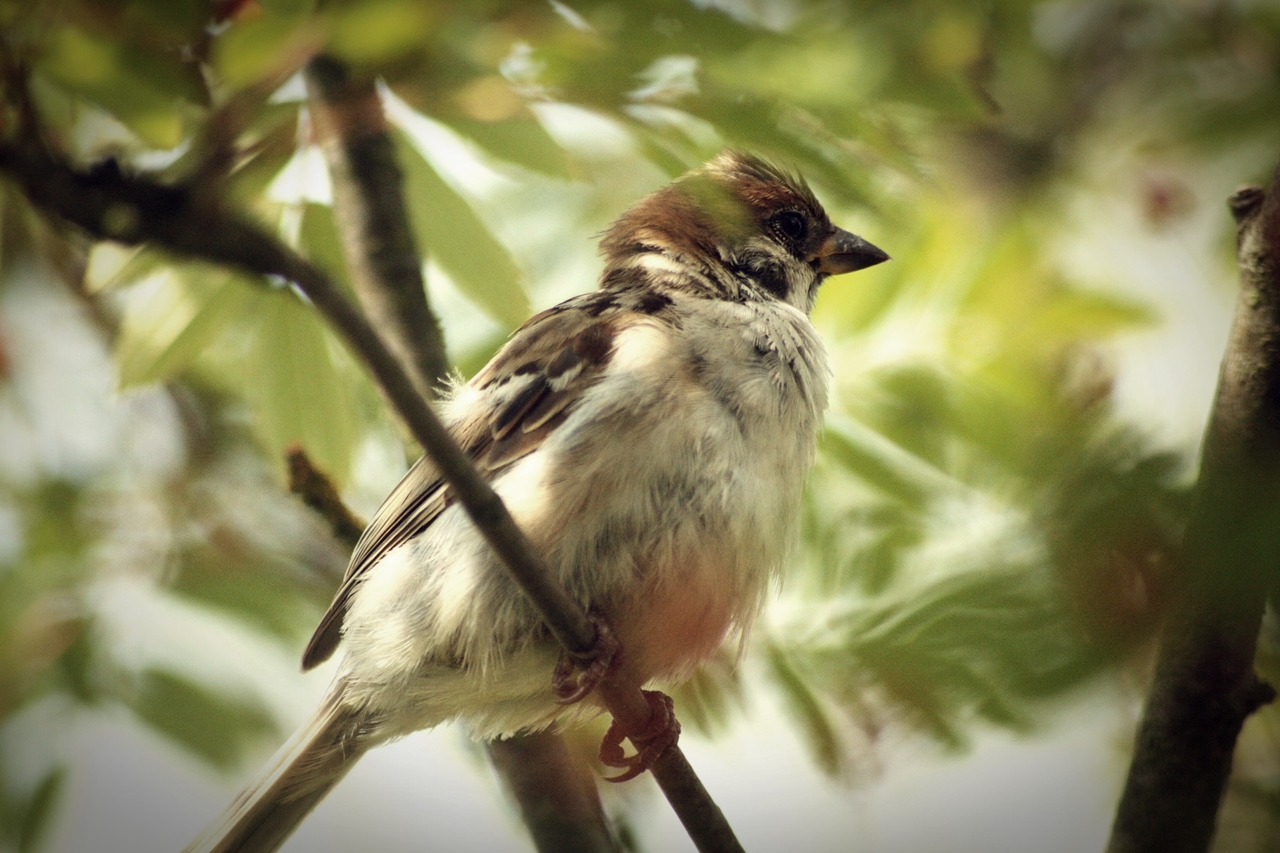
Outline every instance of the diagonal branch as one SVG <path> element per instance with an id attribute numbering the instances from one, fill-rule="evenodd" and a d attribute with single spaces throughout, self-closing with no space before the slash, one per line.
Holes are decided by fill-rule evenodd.
<path id="1" fill-rule="evenodd" d="M 30 132 L 0 144 L 0 170 L 9 173 L 35 207 L 83 228 L 93 236 L 133 244 L 149 242 L 174 252 L 293 283 L 333 325 L 364 364 L 432 459 L 470 517 L 535 606 L 557 641 L 575 658 L 590 658 L 596 634 L 584 611 L 551 578 L 544 565 L 495 492 L 478 473 L 368 322 L 321 270 L 252 223 L 218 206 L 216 201 L 183 187 L 161 185 L 143 177 L 124 175 L 112 161 L 82 173 L 54 155 Z M 653 775 L 700 851 L 741 851 L 741 847 L 720 810 L 711 799 L 678 747 L 672 746 L 652 767 Z M 628 736 L 646 732 L 652 710 L 640 691 L 640 683 L 624 663 L 597 688 L 606 707 Z"/>
<path id="2" fill-rule="evenodd" d="M 1267 192 L 1251 187 L 1232 196 L 1231 209 L 1237 220 L 1241 289 L 1203 448 L 1200 475 L 1194 491 L 1192 513 L 1179 556 L 1184 576 L 1179 596 L 1162 633 L 1160 655 L 1124 791 L 1118 808 L 1107 853 L 1201 853 L 1208 849 L 1240 729 L 1248 716 L 1275 697 L 1275 691 L 1256 677 L 1253 666 L 1259 628 L 1267 596 L 1280 566 L 1280 357 L 1280 169 Z"/>
<path id="3" fill-rule="evenodd" d="M 428 303 L 420 257 L 410 225 L 400 172 L 376 85 L 370 77 L 352 77 L 345 63 L 322 54 L 312 59 L 306 69 L 311 112 L 328 161 L 333 191 L 333 209 L 357 296 L 367 317 L 408 370 L 420 394 L 436 397 L 447 380 L 448 362 L 442 330 Z M 489 743 L 487 749 L 493 766 L 521 807 L 521 814 L 538 848 L 546 852 L 576 850 L 582 853 L 616 853 L 593 776 L 574 762 L 562 736 L 551 731 Z M 291 473 L 305 500 L 327 518 L 342 537 L 352 530 L 343 520 L 346 509 L 323 475 L 306 476 L 304 453 L 290 454 Z"/>
<path id="4" fill-rule="evenodd" d="M 620 853 L 609 830 L 594 776 L 586 765 L 574 758 L 562 734 L 549 730 L 492 742 L 486 746 L 493 766 L 520 807 L 522 817 L 538 850 L 544 853 Z M 349 551 L 355 547 L 364 525 L 342 501 L 332 481 L 314 466 L 304 450 L 294 447 L 288 451 L 289 488 L 328 523 L 333 534 Z"/>

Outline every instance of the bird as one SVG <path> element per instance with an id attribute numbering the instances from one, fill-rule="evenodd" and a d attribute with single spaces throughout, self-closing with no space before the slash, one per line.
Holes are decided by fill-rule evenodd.
<path id="1" fill-rule="evenodd" d="M 834 224 L 800 175 L 752 153 L 731 149 L 636 202 L 605 230 L 599 244 L 604 263 L 598 288 L 544 310 L 518 328 L 487 365 L 440 404 L 441 417 L 451 434 L 503 501 L 558 583 L 613 637 L 626 664 L 645 684 L 675 685 L 726 643 L 745 636 L 796 539 L 802 487 L 814 459 L 832 375 L 823 344 L 808 316 L 825 279 L 888 261 L 886 252 Z M 501 738 L 595 716 L 604 709 L 586 685 L 565 687 L 563 654 L 548 629 L 453 496 L 429 457 L 423 456 L 390 493 L 359 539 L 340 589 L 304 651 L 303 668 L 310 669 L 344 648 L 332 685 L 317 711 L 185 853 L 263 853 L 277 848 L 361 755 L 374 746 L 450 720 L 461 720 L 479 740 Z"/>

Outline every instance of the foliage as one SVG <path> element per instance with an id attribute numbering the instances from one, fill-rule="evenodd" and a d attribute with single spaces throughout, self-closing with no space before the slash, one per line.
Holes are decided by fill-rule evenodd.
<path id="1" fill-rule="evenodd" d="M 311 122 L 297 72 L 322 49 L 385 86 L 414 223 L 457 365 L 473 370 L 533 308 L 586 287 L 592 265 L 578 248 L 631 198 L 732 144 L 796 165 L 840 220 L 885 246 L 898 260 L 824 292 L 816 315 L 834 356 L 837 381 L 829 429 L 807 499 L 803 549 L 784 601 L 757 646 L 824 768 L 845 766 L 843 719 L 867 730 L 895 717 L 957 746 L 976 718 L 1025 727 L 1032 705 L 1123 659 L 1159 619 L 1165 552 L 1180 530 L 1185 460 L 1155 448 L 1109 412 L 1110 372 L 1095 345 L 1155 321 L 1157 312 L 1069 278 L 1051 247 L 1090 141 L 1117 128 L 1148 156 L 1242 157 L 1239 180 L 1258 175 L 1280 145 L 1280 15 L 1273 4 L 1116 0 L 886 3 L 717 0 L 585 0 L 578 2 L 338 0 L 0 0 L 0 52 L 22 74 L 49 141 L 87 164 L 112 156 L 125 167 L 196 185 L 258 220 L 345 282 L 344 263 L 327 194 L 316 188 Z M 290 288 L 142 250 L 92 246 L 35 216 L 13 186 L 4 186 L 2 278 L 10 290 L 33 262 L 98 318 L 122 394 L 158 393 L 179 411 L 185 458 L 140 486 L 170 542 L 141 557 L 148 584 L 294 643 L 327 592 L 340 557 L 271 482 L 286 447 L 299 442 L 338 481 L 364 490 L 355 460 L 393 433 L 367 377 Z M 121 704 L 207 761 L 224 766 L 271 725 L 260 703 L 227 697 L 192 673 L 125 667 L 98 624 L 94 593 L 112 573 L 101 553 L 131 528 L 102 520 L 130 471 L 103 463 L 70 473 L 46 464 L 22 475 L 0 471 L 4 510 L 17 520 L 0 574 L 0 719 L 16 720 L 27 707 Z M 62 777 L 53 757 L 38 780 L 0 785 L 0 833 L 21 849 L 33 849 Z M 739 685 L 718 667 L 701 675 L 680 699 L 703 728 L 732 712 Z M 254 519 L 232 513 L 213 497 L 240 488 L 270 512 Z M 3 404 L 23 420 L 22 364 L 5 365 Z M 0 118 L 0 133 L 11 132 L 23 104 L 11 73 Z M 1177 197 L 1152 193 L 1147 206 L 1153 227 L 1178 214 Z M 272 534 L 270 519 L 295 519 Z"/>

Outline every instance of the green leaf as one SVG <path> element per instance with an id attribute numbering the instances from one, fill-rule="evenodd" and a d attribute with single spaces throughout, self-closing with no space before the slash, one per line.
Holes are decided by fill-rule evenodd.
<path id="1" fill-rule="evenodd" d="M 66 767 L 56 767 L 47 774 L 37 787 L 27 802 L 20 824 L 18 838 L 18 850 L 22 853 L 39 849 L 40 843 L 48 827 L 65 786 L 66 774 Z"/>
<path id="2" fill-rule="evenodd" d="M 330 602 L 336 589 L 336 580 L 329 581 L 309 568 L 280 562 L 272 555 L 245 548 L 235 537 L 228 537 L 229 542 L 216 539 L 194 542 L 177 555 L 179 570 L 168 588 L 174 594 L 221 609 L 274 635 L 289 640 L 297 640 L 300 634 L 313 628 L 320 611 Z"/>
<path id="3" fill-rule="evenodd" d="M 297 124 L 300 107 L 296 104 L 269 105 L 260 111 L 258 120 L 250 132 L 260 133 L 255 154 L 231 174 L 228 196 L 238 204 L 246 207 L 261 206 L 263 195 L 271 183 L 297 153 Z"/>
<path id="4" fill-rule="evenodd" d="M 789 708 L 800 723 L 812 758 L 821 770 L 833 776 L 839 772 L 841 755 L 840 741 L 835 726 L 824 708 L 824 703 L 800 675 L 795 666 L 782 649 L 771 643 L 767 649 L 767 657 L 770 673 L 782 691 Z"/>
<path id="5" fill-rule="evenodd" d="M 1062 291 L 1046 306 L 1027 331 L 1049 341 L 1073 341 L 1085 339 L 1095 339 L 1153 324 L 1156 318 L 1150 307 L 1132 300 L 1109 294 L 1074 289 Z"/>
<path id="6" fill-rule="evenodd" d="M 126 387 L 174 378 L 188 368 L 210 344 L 214 342 L 231 324 L 249 315 L 252 305 L 260 298 L 254 291 L 254 286 L 235 276 L 227 275 L 221 284 L 216 287 L 181 331 L 148 361 L 134 359 L 121 363 L 121 383 Z"/>
<path id="7" fill-rule="evenodd" d="M 498 159 L 557 178 L 566 179 L 570 176 L 568 160 L 565 152 L 536 118 L 520 115 L 496 121 L 484 121 L 458 116 L 431 115 Z"/>
<path id="8" fill-rule="evenodd" d="M 296 444 L 301 445 L 324 470 L 340 483 L 347 478 L 358 432 L 358 421 L 345 376 L 341 376 L 335 354 L 340 352 L 315 313 L 289 289 L 279 288 L 266 292 L 259 306 L 247 392 L 256 416 L 255 425 L 266 443 L 271 458 L 282 460 L 287 449 Z"/>
<path id="9" fill-rule="evenodd" d="M 735 668 L 735 655 L 727 649 L 721 649 L 713 659 L 699 666 L 688 680 L 675 689 L 672 694 L 682 721 L 705 735 L 709 736 L 724 728 L 733 704 L 741 701 L 741 687 Z"/>
<path id="10" fill-rule="evenodd" d="M 423 246 L 450 276 L 462 292 L 493 318 L 509 326 L 518 325 L 530 315 L 529 299 L 521 286 L 521 273 L 508 251 L 482 222 L 469 203 L 450 187 L 400 131 L 393 131 L 398 161 L 404 171 L 413 227 Z"/>
<path id="11" fill-rule="evenodd" d="M 234 767 L 253 743 L 277 734 L 277 726 L 269 713 L 260 703 L 247 697 L 232 697 L 214 692 L 192 682 L 185 677 L 165 670 L 151 669 L 142 674 L 139 689 L 129 702 L 134 712 L 151 727 L 216 767 L 227 769 Z"/>
<path id="12" fill-rule="evenodd" d="M 323 47 L 327 33 L 325 27 L 316 19 L 280 15 L 269 13 L 251 19 L 237 21 L 213 41 L 213 65 L 224 83 L 233 90 L 260 83 L 277 85 Z"/>
<path id="13" fill-rule="evenodd" d="M 129 248 L 113 242 L 101 242 L 93 248 L 85 275 L 84 284 L 87 291 L 96 294 L 132 285 L 154 272 L 169 260 L 161 253 L 145 247 Z"/>
<path id="14" fill-rule="evenodd" d="M 432 9 L 418 0 L 364 0 L 335 9 L 332 13 L 332 35 L 328 48 L 334 55 L 354 63 L 370 63 L 389 60 L 418 47 L 432 27 Z"/>
<path id="15" fill-rule="evenodd" d="M 315 203 L 306 203 L 303 208 L 299 237 L 300 248 L 304 254 L 351 294 L 352 288 L 347 265 L 332 206 Z"/>
<path id="16" fill-rule="evenodd" d="M 192 68 L 175 58 L 139 51 L 73 27 L 64 27 L 55 34 L 39 64 L 39 70 L 56 82 L 114 114 L 146 143 L 160 149 L 170 149 L 179 144 L 186 135 L 186 119 L 182 98 L 197 100 L 203 95 L 191 79 Z"/>
<path id="17" fill-rule="evenodd" d="M 930 483 L 922 478 L 921 469 L 935 471 L 927 463 L 895 444 L 889 439 L 853 419 L 838 417 L 823 434 L 822 451 L 847 470 L 882 492 L 906 503 L 920 506 L 930 494 Z"/>

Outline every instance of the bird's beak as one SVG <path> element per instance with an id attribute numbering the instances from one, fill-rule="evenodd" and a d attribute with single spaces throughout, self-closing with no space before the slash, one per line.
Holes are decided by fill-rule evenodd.
<path id="1" fill-rule="evenodd" d="M 830 275 L 836 275 L 856 271 L 876 265 L 890 259 L 887 253 L 858 236 L 839 228 L 835 228 L 832 234 L 820 245 L 814 263 L 819 272 Z"/>

